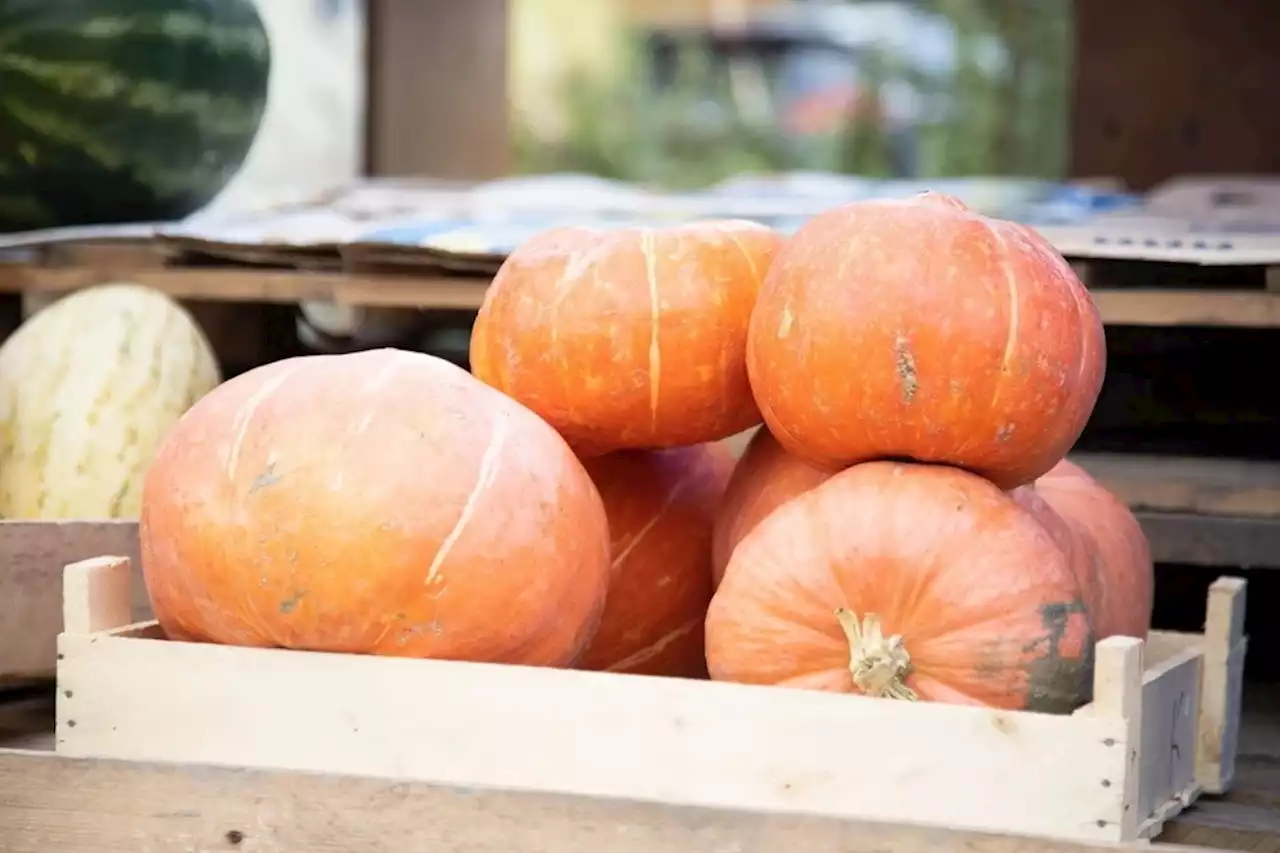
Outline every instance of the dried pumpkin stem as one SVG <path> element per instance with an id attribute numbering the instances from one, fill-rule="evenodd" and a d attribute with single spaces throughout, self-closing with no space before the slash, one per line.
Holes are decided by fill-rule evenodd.
<path id="1" fill-rule="evenodd" d="M 849 669 L 856 685 L 867 696 L 916 701 L 919 696 L 904 683 L 911 669 L 910 656 L 904 646 L 900 635 L 884 636 L 880 619 L 876 614 L 868 614 L 861 620 L 848 608 L 838 608 L 835 614 L 846 636 L 850 651 Z"/>

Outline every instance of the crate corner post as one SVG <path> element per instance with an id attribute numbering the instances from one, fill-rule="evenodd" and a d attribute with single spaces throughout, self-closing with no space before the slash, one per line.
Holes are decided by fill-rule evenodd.
<path id="1" fill-rule="evenodd" d="M 55 751 L 74 753 L 74 744 L 67 743 L 77 724 L 73 716 L 73 702 L 77 701 L 79 675 L 83 669 L 79 664 L 87 655 L 92 661 L 98 641 L 105 633 L 130 625 L 132 618 L 132 561 L 126 556 L 103 556 L 78 561 L 65 566 L 63 570 L 63 629 L 57 638 L 57 685 L 55 739 Z"/>
<path id="2" fill-rule="evenodd" d="M 1206 793 L 1223 794 L 1230 788 L 1234 773 L 1240 722 L 1244 665 L 1248 642 L 1244 629 L 1247 582 L 1239 577 L 1221 577 L 1209 589 L 1204 636 L 1204 651 L 1196 757 L 1196 781 Z"/>
<path id="3" fill-rule="evenodd" d="M 126 626 L 132 622 L 132 562 L 128 556 L 102 556 L 79 561 L 67 565 L 63 571 L 63 633 L 81 635 L 107 631 Z"/>
<path id="4" fill-rule="evenodd" d="M 1090 713 L 1123 719 L 1125 724 L 1123 741 L 1114 745 L 1124 750 L 1118 813 L 1103 819 L 1115 826 L 1115 841 L 1137 841 L 1143 817 L 1138 807 L 1141 797 L 1141 735 L 1144 662 L 1144 643 L 1140 639 L 1116 636 L 1097 643 L 1094 678 L 1094 697 Z"/>

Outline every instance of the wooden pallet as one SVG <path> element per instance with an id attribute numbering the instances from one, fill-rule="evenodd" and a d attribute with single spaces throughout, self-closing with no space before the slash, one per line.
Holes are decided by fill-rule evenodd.
<path id="1" fill-rule="evenodd" d="M 1096 259 L 1073 260 L 1072 266 L 1090 290 L 1107 325 L 1268 328 L 1280 328 L 1280 266 L 1254 265 L 1230 266 L 1203 266 L 1199 264 Z"/>
<path id="2" fill-rule="evenodd" d="M 70 565 L 65 574 L 64 632 L 58 642 L 57 752 L 67 756 L 274 768 L 664 802 L 681 805 L 909 823 L 1080 840 L 1149 839 L 1202 792 L 1225 790 L 1233 773 L 1245 639 L 1243 635 L 1244 581 L 1222 578 L 1211 590 L 1206 634 L 1152 633 L 1147 642 L 1118 636 L 1098 644 L 1093 703 L 1064 716 L 929 703 L 902 703 L 811 691 L 578 671 L 244 648 L 166 641 L 155 623 L 132 624 L 131 571 L 127 557 L 103 557 Z"/>
<path id="3" fill-rule="evenodd" d="M 1154 561 L 1215 567 L 1280 568 L 1280 463 L 1249 460 L 1217 459 L 1136 454 L 1074 453 L 1069 456 L 1133 509 L 1150 541 Z"/>
<path id="4" fill-rule="evenodd" d="M 194 265 L 151 244 L 100 244 L 91 242 L 56 246 L 40 250 L 31 259 L 0 263 L 0 293 L 63 293 L 108 281 L 130 280 L 165 292 L 176 298 L 222 301 L 295 303 L 304 300 L 322 300 L 367 307 L 418 309 L 425 308 L 477 310 L 481 303 L 490 277 L 401 267 L 344 269 L 332 262 L 299 269 L 209 261 Z M 1073 262 L 1092 294 L 1107 325 L 1161 326 L 1225 326 L 1253 328 L 1280 328 L 1280 267 L 1236 266 L 1210 267 L 1189 263 L 1166 264 L 1092 259 Z"/>
<path id="5" fill-rule="evenodd" d="M 328 301 L 355 306 L 388 308 L 478 310 L 488 286 L 489 277 L 433 272 L 344 270 L 334 262 L 299 268 L 229 263 L 194 262 L 170 255 L 151 242 L 131 244 L 91 243 L 62 245 L 42 249 L 28 260 L 0 262 L 0 293 L 60 294 L 111 281 L 130 281 L 150 287 L 179 299 L 230 302 L 296 303 L 309 300 Z"/>
<path id="6" fill-rule="evenodd" d="M 1098 453 L 1072 453 L 1070 457 L 1133 509 L 1148 538 L 1155 562 L 1218 567 L 1280 568 L 1280 463 L 1259 461 L 1145 454 Z M 752 429 L 724 441 L 738 457 L 754 433 Z"/>

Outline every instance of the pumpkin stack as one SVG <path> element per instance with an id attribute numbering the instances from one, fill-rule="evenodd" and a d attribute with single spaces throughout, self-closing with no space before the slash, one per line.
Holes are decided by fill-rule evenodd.
<path id="1" fill-rule="evenodd" d="M 713 590 L 712 531 L 734 458 L 716 442 L 761 423 L 746 369 L 747 333 L 761 283 L 783 241 L 775 230 L 749 222 L 713 221 L 656 229 L 557 228 L 528 241 L 508 258 L 491 286 L 473 329 L 471 359 L 473 374 L 536 412 L 560 432 L 582 459 L 604 502 L 611 536 L 612 581 L 599 631 L 578 665 L 585 668 L 655 675 L 706 677 L 704 621 Z"/>
<path id="2" fill-rule="evenodd" d="M 158 619 L 172 637 L 214 642 L 553 666 L 713 679 L 1066 713 L 1089 698 L 1095 642 L 1113 634 L 1146 635 L 1151 609 L 1152 561 L 1140 529 L 1123 504 L 1065 458 L 1092 411 L 1106 370 L 1103 331 L 1093 301 L 1062 258 L 1030 228 L 979 216 L 951 197 L 925 194 L 913 199 L 852 204 L 815 217 L 790 239 L 753 222 L 715 221 L 660 228 L 554 228 L 518 247 L 494 278 L 472 332 L 472 376 L 437 358 L 389 350 L 288 360 L 244 374 L 203 397 L 171 431 L 147 477 L 141 519 L 143 569 Z M 737 466 L 719 441 L 762 424 Z"/>
<path id="3" fill-rule="evenodd" d="M 856 203 L 819 215 L 800 229 L 774 260 L 752 314 L 746 354 L 751 388 L 765 422 L 734 473 L 716 529 L 716 575 L 722 578 L 707 617 L 707 657 L 712 678 L 1044 711 L 1069 712 L 1089 699 L 1095 641 L 1115 634 L 1146 635 L 1152 610 L 1152 565 L 1145 537 L 1126 507 L 1064 457 L 1086 426 L 1106 371 L 1103 328 L 1089 294 L 1060 255 L 1029 227 L 977 215 L 956 199 L 927 192 L 913 199 Z"/>
<path id="4" fill-rule="evenodd" d="M 782 241 L 775 231 L 752 223 L 711 222 L 667 229 L 555 229 L 523 245 L 498 273 L 475 325 L 471 349 L 475 377 L 437 358 L 392 350 L 286 360 L 237 376 L 200 400 L 168 435 L 147 475 L 140 525 L 142 566 L 155 615 L 171 638 L 241 645 L 551 666 L 705 678 L 704 623 L 712 592 L 712 529 L 735 460 L 717 441 L 761 423 L 746 371 L 747 330 L 762 279 Z"/>

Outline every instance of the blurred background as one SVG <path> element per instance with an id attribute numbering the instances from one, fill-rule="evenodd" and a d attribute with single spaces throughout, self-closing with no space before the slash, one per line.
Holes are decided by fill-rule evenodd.
<path id="1" fill-rule="evenodd" d="M 0 0 L 0 233 L 61 226 L 179 219 L 201 208 L 217 214 L 301 203 L 353 181 L 368 168 L 376 174 L 474 178 L 570 171 L 676 190 L 702 188 L 744 173 L 843 172 L 877 179 L 999 175 L 1053 180 L 1068 174 L 1073 41 L 1072 0 L 491 0 L 467 4 L 302 0 L 98 0 L 80 3 Z"/>
<path id="2" fill-rule="evenodd" d="M 702 187 L 745 171 L 822 170 L 882 177 L 930 178 L 999 174 L 1055 179 L 1066 174 L 1073 44 L 1071 0 L 705 0 L 512 0 L 511 86 L 516 169 L 522 172 L 585 171 L 608 177 L 678 187 Z"/>

